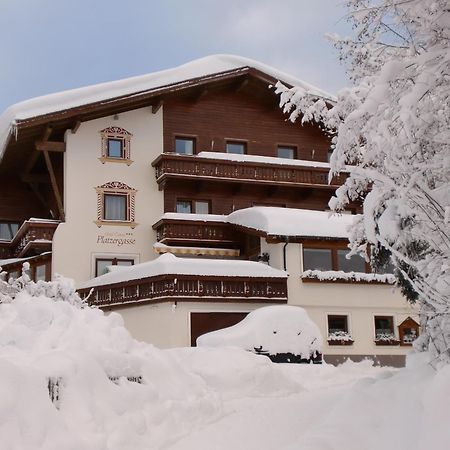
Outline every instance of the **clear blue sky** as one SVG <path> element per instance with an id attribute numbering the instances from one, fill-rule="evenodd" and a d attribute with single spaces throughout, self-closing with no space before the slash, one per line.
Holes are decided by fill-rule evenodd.
<path id="1" fill-rule="evenodd" d="M 0 111 L 15 102 L 48 93 L 146 73 L 175 66 L 193 59 L 215 53 L 232 53 L 256 59 L 288 72 L 333 93 L 348 83 L 343 68 L 339 65 L 336 53 L 323 35 L 327 32 L 349 34 L 350 30 L 344 19 L 345 11 L 340 0 L 116 0 L 0 0 L 0 51 L 3 57 L 0 72 Z"/>

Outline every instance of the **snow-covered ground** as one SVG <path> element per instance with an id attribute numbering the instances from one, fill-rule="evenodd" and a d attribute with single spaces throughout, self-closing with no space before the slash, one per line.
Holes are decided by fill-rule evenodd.
<path id="1" fill-rule="evenodd" d="M 373 368 L 370 363 L 347 363 L 338 367 L 326 365 L 294 365 L 272 364 L 268 358 L 236 348 L 183 348 L 163 351 L 132 339 L 118 314 L 105 315 L 98 309 L 80 306 L 69 286 L 39 282 L 12 294 L 3 295 L 0 307 L 0 450 L 69 450 L 234 449 L 370 450 L 382 448 L 388 450 L 443 450 L 449 448 L 450 430 L 447 423 L 450 416 L 450 366 L 436 371 L 421 357 L 410 358 L 408 369 Z M 55 398 L 52 403 L 49 394 L 50 387 Z"/>

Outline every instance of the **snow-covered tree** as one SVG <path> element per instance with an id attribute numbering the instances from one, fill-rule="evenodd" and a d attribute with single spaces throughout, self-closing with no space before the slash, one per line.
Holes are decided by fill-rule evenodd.
<path id="1" fill-rule="evenodd" d="M 348 170 L 349 176 L 344 186 L 339 188 L 330 203 L 332 209 L 339 211 L 350 201 L 363 199 L 363 215 L 352 231 L 351 246 L 353 252 L 366 253 L 369 244 L 372 261 L 379 264 L 391 257 L 396 267 L 398 282 L 409 300 L 420 302 L 423 334 L 416 347 L 431 350 L 435 363 L 450 361 L 450 1 L 443 0 L 348 0 L 347 5 L 355 37 L 345 38 L 330 36 L 348 71 L 353 86 L 340 91 L 335 103 L 312 96 L 301 88 L 289 89 L 279 83 L 276 88 L 285 111 L 290 113 L 291 120 L 314 121 L 322 124 L 333 137 L 333 150 L 330 175 Z"/>
<path id="2" fill-rule="evenodd" d="M 24 262 L 21 274 L 17 279 L 6 279 L 6 273 L 2 271 L 0 266 L 0 303 L 11 303 L 19 294 L 24 293 L 32 297 L 46 297 L 56 301 L 65 301 L 77 307 L 82 308 L 87 305 L 85 301 L 81 299 L 76 291 L 73 280 L 57 275 L 54 281 L 46 281 L 40 280 L 35 282 L 29 277 L 30 266 L 28 262 Z"/>

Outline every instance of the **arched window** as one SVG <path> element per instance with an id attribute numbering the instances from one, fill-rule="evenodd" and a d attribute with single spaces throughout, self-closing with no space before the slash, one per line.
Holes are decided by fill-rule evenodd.
<path id="1" fill-rule="evenodd" d="M 111 181 L 95 188 L 97 193 L 97 219 L 95 222 L 99 227 L 103 225 L 125 225 L 133 228 L 138 225 L 135 221 L 135 195 L 137 191 L 124 183 L 116 181 Z"/>
<path id="2" fill-rule="evenodd" d="M 109 162 L 120 162 L 129 165 L 133 162 L 130 158 L 130 141 L 132 134 L 120 127 L 113 126 L 104 129 L 100 131 L 101 137 L 101 156 L 99 159 L 102 163 Z"/>

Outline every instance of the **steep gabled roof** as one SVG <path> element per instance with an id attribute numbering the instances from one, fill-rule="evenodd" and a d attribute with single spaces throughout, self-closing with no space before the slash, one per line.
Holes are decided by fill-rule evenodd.
<path id="1" fill-rule="evenodd" d="M 292 76 L 266 65 L 250 59 L 231 55 L 214 55 L 192 61 L 178 67 L 144 75 L 65 91 L 31 99 L 11 106 L 0 117 L 0 160 L 10 138 L 20 127 L 40 123 L 51 122 L 58 119 L 65 119 L 97 110 L 105 111 L 104 115 L 109 115 L 112 107 L 121 105 L 125 102 L 136 104 L 139 99 L 149 98 L 169 92 L 173 92 L 194 86 L 208 83 L 212 81 L 236 77 L 248 73 L 265 80 L 269 83 L 273 83 L 279 80 L 290 86 L 299 86 L 313 94 L 324 98 L 333 101 L 334 97 L 326 92 Z"/>

